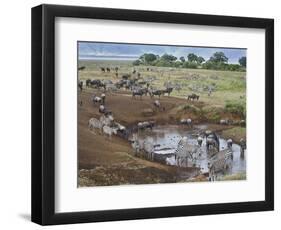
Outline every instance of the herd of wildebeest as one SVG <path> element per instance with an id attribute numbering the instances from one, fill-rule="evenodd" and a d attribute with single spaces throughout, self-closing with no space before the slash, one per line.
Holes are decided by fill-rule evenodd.
<path id="1" fill-rule="evenodd" d="M 107 106 L 106 99 L 107 95 L 120 90 L 126 90 L 131 93 L 133 99 L 138 99 L 142 100 L 143 95 L 151 97 L 154 108 L 159 111 L 165 111 L 165 107 L 160 104 L 160 96 L 169 96 L 174 90 L 181 91 L 181 85 L 168 82 L 164 84 L 165 88 L 158 89 L 152 86 L 153 78 L 142 78 L 140 73 L 134 69 L 130 73 L 121 75 L 119 79 L 119 68 L 100 67 L 100 71 L 103 73 L 113 72 L 118 80 L 114 82 L 107 79 L 88 79 L 78 82 L 78 87 L 81 93 L 85 89 L 96 89 L 90 99 L 94 107 L 98 109 L 100 116 L 99 118 L 93 117 L 89 119 L 88 124 L 89 129 L 94 133 L 97 131 L 101 134 L 106 135 L 110 141 L 113 135 L 118 135 L 130 142 L 135 153 L 137 155 L 141 152 L 145 154 L 149 160 L 153 160 L 153 152 L 155 147 L 153 143 L 141 145 L 137 138 L 133 139 L 128 139 L 131 134 L 145 130 L 152 130 L 156 123 L 154 120 L 145 120 L 138 122 L 135 126 L 127 127 L 114 119 L 114 114 Z M 220 140 L 216 132 L 210 130 L 206 130 L 197 135 L 197 151 L 204 143 L 206 150 L 210 157 L 209 166 L 209 180 L 215 180 L 217 174 L 228 170 L 231 166 L 231 162 L 233 158 L 232 146 L 233 142 L 231 138 L 227 140 L 227 149 L 220 150 Z M 174 154 L 176 164 L 179 168 L 183 166 L 182 162 L 189 158 L 194 159 L 196 154 L 201 154 L 198 152 L 194 152 L 194 148 L 190 148 L 190 144 L 187 143 L 187 137 L 183 137 L 178 144 Z M 245 126 L 245 120 L 235 121 L 227 119 L 223 119 L 219 121 L 219 125 L 236 125 Z M 179 125 L 185 125 L 191 128 L 194 126 L 191 118 L 179 119 Z M 238 144 L 240 145 L 240 157 L 244 158 L 244 152 L 246 148 L 246 141 L 242 138 Z M 186 96 L 186 99 L 192 101 L 201 99 L 199 95 L 193 93 Z M 78 71 L 82 71 L 87 67 L 83 66 L 78 68 Z M 208 96 L 212 95 L 212 87 L 208 91 Z M 83 106 L 83 101 L 79 101 L 80 106 Z M 152 71 L 152 68 L 147 68 L 146 71 Z"/>

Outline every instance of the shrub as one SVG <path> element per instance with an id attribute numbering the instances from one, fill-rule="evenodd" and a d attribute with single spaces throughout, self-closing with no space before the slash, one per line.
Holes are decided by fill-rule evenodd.
<path id="1" fill-rule="evenodd" d="M 225 106 L 225 110 L 228 112 L 240 115 L 241 116 L 244 118 L 246 117 L 246 102 L 232 101 L 226 101 Z"/>

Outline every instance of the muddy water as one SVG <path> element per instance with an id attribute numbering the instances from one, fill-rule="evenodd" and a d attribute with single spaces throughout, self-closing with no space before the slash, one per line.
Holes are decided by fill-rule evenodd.
<path id="1" fill-rule="evenodd" d="M 197 145 L 197 136 L 208 128 L 208 125 L 201 125 L 195 126 L 191 128 L 185 126 L 171 125 L 165 125 L 163 126 L 157 126 L 150 130 L 142 131 L 134 134 L 137 139 L 140 143 L 149 142 L 154 144 L 154 156 L 158 157 L 162 157 L 167 165 L 176 165 L 175 156 L 175 151 L 177 147 L 179 141 L 185 136 L 187 137 L 190 145 L 195 146 Z M 240 158 L 240 145 L 233 143 L 232 149 L 233 153 L 233 158 L 232 165 L 231 169 L 226 174 L 234 174 L 242 172 L 246 172 L 246 150 L 244 158 Z M 201 168 L 202 173 L 208 172 L 208 163 L 210 160 L 209 154 L 207 154 L 205 142 L 205 137 L 203 143 L 200 148 L 201 156 L 196 159 L 195 162 L 192 162 L 192 166 L 195 166 Z M 220 137 L 220 150 L 226 149 L 227 145 L 226 140 Z"/>

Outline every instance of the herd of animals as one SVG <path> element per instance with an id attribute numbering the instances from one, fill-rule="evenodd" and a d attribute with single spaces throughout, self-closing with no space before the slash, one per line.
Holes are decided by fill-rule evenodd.
<path id="1" fill-rule="evenodd" d="M 85 80 L 85 88 L 95 88 L 101 90 L 107 91 L 108 92 L 112 92 L 116 91 L 120 89 L 130 90 L 133 98 L 139 97 L 141 100 L 143 96 L 147 96 L 148 94 L 151 98 L 155 96 L 159 97 L 166 95 L 170 96 L 173 90 L 181 91 L 182 87 L 180 84 L 176 83 L 173 84 L 169 82 L 164 83 L 166 89 L 159 89 L 152 87 L 152 83 L 155 78 L 150 78 L 146 79 L 142 78 L 140 73 L 133 69 L 131 73 L 123 74 L 119 80 L 114 83 L 110 80 L 90 79 Z M 101 67 L 102 73 L 114 71 L 117 78 L 119 74 L 119 67 L 112 68 L 106 67 Z M 199 100 L 199 95 L 193 93 L 187 96 L 187 100 Z M 79 80 L 78 86 L 81 92 L 84 87 L 84 82 Z M 79 72 L 83 70 L 87 67 L 83 66 L 78 68 Z M 152 68 L 147 68 L 147 71 L 152 71 Z"/>
<path id="2" fill-rule="evenodd" d="M 88 126 L 89 128 L 94 134 L 97 129 L 100 134 L 106 135 L 110 140 L 113 135 L 118 135 L 130 141 L 135 153 L 145 152 L 150 160 L 153 160 L 153 153 L 155 146 L 153 143 L 147 143 L 142 147 L 136 138 L 129 140 L 128 137 L 134 132 L 140 132 L 144 130 L 152 130 L 155 125 L 155 121 L 151 121 L 149 120 L 138 122 L 135 127 L 126 128 L 126 127 L 115 120 L 112 112 L 106 105 L 106 93 L 110 93 L 121 89 L 130 90 L 133 98 L 140 97 L 149 95 L 152 98 L 156 96 L 160 99 L 161 96 L 170 95 L 174 89 L 180 90 L 181 86 L 165 83 L 165 89 L 156 89 L 151 86 L 152 79 L 145 80 L 141 78 L 141 74 L 134 69 L 131 74 L 126 74 L 122 75 L 121 79 L 113 83 L 111 80 L 87 79 L 85 83 L 86 88 L 94 88 L 102 91 L 99 95 L 93 94 L 90 99 L 94 107 L 98 109 L 100 115 L 99 119 L 94 117 L 88 120 Z M 179 142 L 174 154 L 176 165 L 181 168 L 187 160 L 194 161 L 199 154 L 200 157 L 200 151 L 198 151 L 202 146 L 203 140 L 208 154 L 210 158 L 208 164 L 209 172 L 209 180 L 214 182 L 218 173 L 227 171 L 231 166 L 231 162 L 233 159 L 232 146 L 233 142 L 231 138 L 227 140 L 227 149 L 220 150 L 220 142 L 217 133 L 207 130 L 199 135 L 198 134 L 197 146 L 190 147 L 187 140 L 187 137 L 183 137 Z M 222 125 L 229 125 L 238 124 L 242 126 L 246 125 L 244 120 L 236 122 L 228 119 L 225 119 L 218 122 Z M 241 139 L 239 144 L 240 146 L 240 157 L 244 157 L 244 153 L 246 148 L 246 143 L 244 139 Z M 186 125 L 192 129 L 192 120 L 189 118 L 179 120 L 179 125 Z M 102 73 L 114 71 L 117 78 L 119 69 L 118 67 L 113 68 L 101 67 Z M 187 100 L 199 100 L 200 96 L 194 93 L 187 95 Z M 161 109 L 165 110 L 165 107 L 162 107 L 159 100 L 153 100 L 153 106 L 157 109 Z M 82 93 L 85 82 L 82 81 L 78 81 L 78 87 Z M 78 68 L 79 71 L 83 71 L 86 67 L 83 66 Z M 146 71 L 152 71 L 148 67 Z M 84 103 L 80 100 L 80 106 Z M 211 92 L 207 93 L 210 97 Z"/>

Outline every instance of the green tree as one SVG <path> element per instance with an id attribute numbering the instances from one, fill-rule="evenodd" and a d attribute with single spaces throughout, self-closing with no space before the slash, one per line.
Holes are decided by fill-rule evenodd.
<path id="1" fill-rule="evenodd" d="M 138 66 L 142 64 L 142 63 L 138 58 L 137 60 L 133 61 L 133 65 Z"/>
<path id="2" fill-rule="evenodd" d="M 179 58 L 182 63 L 184 63 L 185 62 L 185 58 L 182 56 Z"/>
<path id="3" fill-rule="evenodd" d="M 193 53 L 189 53 L 187 56 L 189 62 L 197 62 L 198 56 Z"/>
<path id="4" fill-rule="evenodd" d="M 239 59 L 239 63 L 242 67 L 246 67 L 246 61 L 247 63 L 246 59 L 246 56 L 244 56 Z"/>
<path id="5" fill-rule="evenodd" d="M 210 57 L 209 61 L 217 63 L 227 63 L 228 61 L 228 59 L 223 52 L 215 52 L 212 57 Z"/>
<path id="6" fill-rule="evenodd" d="M 165 61 L 172 62 L 177 60 L 177 57 L 176 57 L 172 55 L 166 54 L 165 52 L 165 54 L 161 56 L 161 59 Z"/>
<path id="7" fill-rule="evenodd" d="M 205 60 L 202 56 L 199 56 L 197 59 L 198 64 L 202 64 Z"/>
<path id="8" fill-rule="evenodd" d="M 157 56 L 155 54 L 151 53 L 146 53 L 144 54 L 139 58 L 142 62 L 146 64 L 150 64 L 157 59 Z"/>

